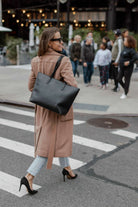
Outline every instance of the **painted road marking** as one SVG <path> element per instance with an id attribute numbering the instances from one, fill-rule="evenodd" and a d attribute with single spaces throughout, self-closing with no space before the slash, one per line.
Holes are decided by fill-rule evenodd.
<path id="1" fill-rule="evenodd" d="M 19 191 L 20 179 L 16 177 L 1 171 L 0 172 L 0 189 L 10 193 L 18 197 L 21 197 L 27 194 L 28 194 L 28 193 L 25 186 L 22 186 L 20 193 Z M 33 183 L 33 188 L 36 190 L 40 188 L 41 188 L 41 186 L 34 184 Z"/>
<path id="2" fill-rule="evenodd" d="M 13 108 L 2 106 L 0 106 L 0 110 L 3 111 L 12 113 L 25 116 L 34 117 L 35 115 L 35 113 L 33 112 L 31 112 L 23 110 Z M 85 123 L 87 121 L 75 120 L 74 121 L 74 125 L 77 125 Z"/>
<path id="3" fill-rule="evenodd" d="M 3 125 L 15 128 L 24 130 L 34 132 L 34 126 L 33 125 L 29 125 L 24 123 L 17 122 L 6 119 L 4 119 L 0 118 L 0 124 Z"/>
<path id="4" fill-rule="evenodd" d="M 34 157 L 34 147 L 30 145 L 25 144 L 20 142 L 14 141 L 11 139 L 11 140 L 6 138 L 0 137 L 0 147 L 7 148 L 5 149 L 11 150 L 30 157 Z M 76 169 L 86 164 L 87 163 L 71 158 L 70 157 L 70 161 L 72 169 Z M 59 161 L 58 163 L 58 158 L 54 158 L 53 160 L 53 164 L 60 166 Z"/>
<path id="5" fill-rule="evenodd" d="M 90 139 L 74 135 L 73 136 L 73 142 L 79 144 L 93 148 L 101 150 L 107 152 L 111 151 L 117 148 L 116 147 L 116 146 L 108 144 L 98 141 L 97 141 Z M 25 124 L 23 123 L 13 121 L 4 119 L 0 119 L 0 124 L 1 124 L 11 127 L 19 129 L 28 131 L 33 132 L 34 132 L 34 126 Z"/>
<path id="6" fill-rule="evenodd" d="M 133 139 L 137 139 L 135 138 L 138 137 L 138 134 L 137 133 L 133 133 L 128 131 L 122 130 L 115 130 L 117 131 L 113 131 L 110 133 L 117 135 L 129 138 Z"/>
<path id="7" fill-rule="evenodd" d="M 109 152 L 117 148 L 117 147 L 113 145 L 107 144 L 103 142 L 98 141 L 86 138 L 74 135 L 73 136 L 73 142 L 81 145 L 93 148 L 107 152 Z"/>
<path id="8" fill-rule="evenodd" d="M 34 112 L 24 111 L 26 110 L 21 110 L 13 108 L 2 106 L 0 106 L 0 110 L 3 111 L 13 113 L 15 114 L 27 116 L 34 117 Z"/>

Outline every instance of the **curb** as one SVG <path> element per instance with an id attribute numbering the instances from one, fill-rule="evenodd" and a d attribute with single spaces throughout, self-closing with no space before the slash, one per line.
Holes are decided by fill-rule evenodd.
<path id="1" fill-rule="evenodd" d="M 24 107 L 28 108 L 33 109 L 35 108 L 35 104 L 31 103 L 27 103 L 23 102 L 15 101 L 3 99 L 0 99 L 0 104 L 5 104 L 14 106 L 23 107 Z M 98 115 L 100 114 L 95 114 L 93 115 L 102 116 L 107 116 L 122 117 L 138 117 L 138 114 L 133 114 L 129 113 L 131 114 L 104 114 Z M 75 112 L 75 109 L 74 111 L 75 113 L 84 114 L 90 114 L 87 112 L 81 112 L 83 111 L 79 112 Z"/>

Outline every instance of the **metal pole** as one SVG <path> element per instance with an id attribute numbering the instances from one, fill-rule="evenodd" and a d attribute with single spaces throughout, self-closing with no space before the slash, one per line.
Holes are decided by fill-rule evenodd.
<path id="1" fill-rule="evenodd" d="M 0 0 L 0 26 L 2 26 L 2 0 Z"/>
<path id="2" fill-rule="evenodd" d="M 60 8 L 60 4 L 59 0 L 57 0 L 57 27 L 61 26 L 60 25 L 59 22 L 60 24 L 59 18 Z"/>
<path id="3" fill-rule="evenodd" d="M 67 29 L 69 29 L 70 19 L 70 0 L 68 0 L 67 5 Z"/>
<path id="4" fill-rule="evenodd" d="M 20 63 L 19 50 L 19 45 L 16 45 L 17 57 L 17 65 L 21 64 Z"/>

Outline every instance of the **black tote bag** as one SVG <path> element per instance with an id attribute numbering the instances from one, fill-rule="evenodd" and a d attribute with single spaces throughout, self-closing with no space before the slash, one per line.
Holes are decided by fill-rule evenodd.
<path id="1" fill-rule="evenodd" d="M 72 104 L 80 89 L 69 85 L 64 82 L 58 80 L 53 78 L 55 74 L 55 73 L 58 68 L 60 64 L 62 59 L 65 56 L 60 56 L 60 57 L 57 62 L 54 70 L 51 76 L 48 76 L 40 72 L 38 72 L 38 73 L 33 90 L 30 98 L 30 102 L 34 103 L 59 114 L 64 115 L 68 112 Z"/>

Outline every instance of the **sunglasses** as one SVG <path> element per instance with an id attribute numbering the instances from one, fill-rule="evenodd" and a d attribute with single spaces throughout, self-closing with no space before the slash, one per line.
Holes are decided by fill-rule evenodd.
<path id="1" fill-rule="evenodd" d="M 62 37 L 53 39 L 49 40 L 51 41 L 59 41 L 60 43 L 64 40 L 63 39 Z"/>

